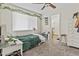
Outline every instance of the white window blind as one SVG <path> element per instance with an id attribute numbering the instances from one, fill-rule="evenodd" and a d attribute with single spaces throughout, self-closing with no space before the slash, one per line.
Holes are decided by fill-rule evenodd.
<path id="1" fill-rule="evenodd" d="M 16 12 L 12 12 L 13 16 L 13 31 L 17 31 L 26 30 L 33 30 L 33 28 L 37 29 L 37 17 L 27 15 L 18 13 Z"/>

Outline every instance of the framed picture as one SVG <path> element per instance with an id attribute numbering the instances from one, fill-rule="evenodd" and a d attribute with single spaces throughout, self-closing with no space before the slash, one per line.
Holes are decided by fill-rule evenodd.
<path id="1" fill-rule="evenodd" d="M 79 12 L 77 12 L 73 14 L 74 22 L 74 28 L 76 28 L 78 33 L 79 33 Z"/>
<path id="2" fill-rule="evenodd" d="M 48 17 L 45 17 L 45 25 L 48 25 Z"/>

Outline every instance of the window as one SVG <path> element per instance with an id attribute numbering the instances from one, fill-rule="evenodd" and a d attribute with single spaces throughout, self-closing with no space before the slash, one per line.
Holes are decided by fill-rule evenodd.
<path id="1" fill-rule="evenodd" d="M 37 17 L 27 15 L 18 13 L 16 12 L 12 12 L 13 16 L 13 31 L 26 30 L 33 30 L 33 28 L 37 29 Z"/>

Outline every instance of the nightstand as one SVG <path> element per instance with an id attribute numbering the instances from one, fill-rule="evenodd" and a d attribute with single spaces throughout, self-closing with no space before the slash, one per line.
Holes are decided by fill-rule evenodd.
<path id="1" fill-rule="evenodd" d="M 21 50 L 20 51 L 22 56 L 23 55 L 22 51 L 23 52 L 22 48 L 22 44 L 23 44 L 19 39 L 18 41 L 17 39 L 16 44 L 11 45 L 7 43 L 1 44 L 0 45 L 1 52 L 2 56 L 5 56 L 10 54 L 14 52 L 15 51 Z"/>

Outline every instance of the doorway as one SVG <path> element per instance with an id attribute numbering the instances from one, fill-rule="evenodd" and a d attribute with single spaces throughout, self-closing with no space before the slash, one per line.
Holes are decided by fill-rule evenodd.
<path id="1" fill-rule="evenodd" d="M 54 14 L 56 15 L 52 15 L 51 18 L 51 26 L 52 38 L 56 43 L 59 42 L 60 36 L 60 27 L 61 29 L 60 24 L 60 14 Z"/>

